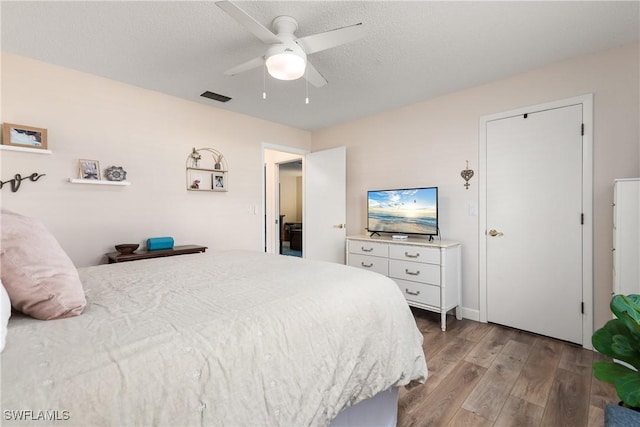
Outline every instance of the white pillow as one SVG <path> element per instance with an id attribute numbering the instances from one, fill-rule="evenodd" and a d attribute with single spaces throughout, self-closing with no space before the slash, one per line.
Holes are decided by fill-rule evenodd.
<path id="1" fill-rule="evenodd" d="M 0 280 L 0 351 L 1 353 L 5 346 L 7 332 L 8 322 L 11 315 L 11 304 L 7 293 Z"/>

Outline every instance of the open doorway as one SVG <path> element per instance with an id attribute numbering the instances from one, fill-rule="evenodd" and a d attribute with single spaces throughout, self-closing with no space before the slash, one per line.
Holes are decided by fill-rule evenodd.
<path id="1" fill-rule="evenodd" d="M 303 258 L 308 259 L 340 263 L 344 263 L 344 257 L 346 205 L 346 147 L 339 147 L 311 153 L 305 150 L 263 143 L 264 185 L 264 227 L 263 232 L 265 253 L 280 254 L 280 225 L 290 221 L 285 217 L 281 222 L 279 215 L 279 164 L 292 162 L 296 160 L 302 160 L 302 230 Z"/>
<path id="2" fill-rule="evenodd" d="M 264 173 L 264 241 L 265 253 L 281 254 L 286 248 L 291 246 L 291 234 L 289 229 L 285 235 L 284 223 L 302 223 L 302 219 L 304 210 L 302 192 L 303 183 L 302 178 L 302 164 L 306 151 L 291 149 L 287 147 L 273 146 L 265 143 L 263 147 Z M 284 184 L 280 181 L 281 165 Z M 280 194 L 284 186 L 284 195 L 282 201 Z M 299 234 L 301 239 L 302 230 L 293 234 Z M 302 256 L 302 247 L 299 253 L 295 254 Z M 299 191 L 297 189 L 298 185 L 295 181 L 299 181 Z M 293 248 L 298 247 L 296 241 Z M 298 174 L 301 178 L 295 178 Z"/>
<path id="3" fill-rule="evenodd" d="M 303 250 L 302 243 L 302 219 L 303 215 L 302 210 L 302 160 L 300 159 L 294 161 L 278 164 L 279 203 L 280 241 L 279 253 L 283 255 L 295 256 L 302 257 Z"/>

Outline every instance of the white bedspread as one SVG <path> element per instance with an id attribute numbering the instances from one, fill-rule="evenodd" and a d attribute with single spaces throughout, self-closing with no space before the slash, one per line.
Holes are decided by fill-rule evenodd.
<path id="1" fill-rule="evenodd" d="M 225 425 L 230 426 L 325 425 L 343 409 L 388 388 L 405 385 L 412 381 L 424 382 L 427 374 L 421 335 L 403 297 L 395 284 L 384 276 L 346 266 L 259 253 L 237 251 L 219 254 L 196 254 L 84 268 L 79 270 L 89 305 L 80 317 L 41 322 L 15 313 L 10 322 L 6 348 L 2 354 L 2 425 Z M 58 418 L 57 422 L 44 422 L 41 418 Z"/>

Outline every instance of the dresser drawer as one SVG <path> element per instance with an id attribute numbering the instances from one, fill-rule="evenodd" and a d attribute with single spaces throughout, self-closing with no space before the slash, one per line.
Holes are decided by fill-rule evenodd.
<path id="1" fill-rule="evenodd" d="M 416 262 L 436 264 L 440 264 L 440 250 L 436 248 L 422 247 L 407 245 L 395 245 L 391 244 L 389 250 L 389 258 Z"/>
<path id="2" fill-rule="evenodd" d="M 440 307 L 440 287 L 438 286 L 431 285 L 398 279 L 394 279 L 400 289 L 407 300 L 436 307 Z"/>
<path id="3" fill-rule="evenodd" d="M 388 257 L 388 249 L 389 245 L 385 243 L 350 240 L 348 243 L 348 249 L 349 253 L 367 255 L 382 257 Z"/>
<path id="4" fill-rule="evenodd" d="M 388 259 L 384 258 L 366 255 L 354 254 L 348 254 L 348 265 L 372 271 L 388 276 Z"/>
<path id="5" fill-rule="evenodd" d="M 455 307 L 459 308 L 461 296 L 460 291 L 461 266 L 460 261 L 460 243 L 448 241 L 429 242 L 424 239 L 397 240 L 382 236 L 376 238 L 364 236 L 347 237 L 346 252 L 348 265 L 359 268 L 373 271 L 385 275 L 395 281 L 410 306 L 416 307 L 440 313 L 440 322 L 442 331 L 446 330 L 447 311 Z M 461 319 L 461 309 L 456 311 L 456 318 Z"/>
<path id="6" fill-rule="evenodd" d="M 396 260 L 397 259 L 389 259 L 389 276 L 393 278 L 408 280 L 423 283 L 427 283 L 439 286 L 440 284 L 440 266 L 438 265 Z"/>

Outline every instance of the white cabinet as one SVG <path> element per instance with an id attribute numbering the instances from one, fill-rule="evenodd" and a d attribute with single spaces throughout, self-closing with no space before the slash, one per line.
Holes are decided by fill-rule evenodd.
<path id="1" fill-rule="evenodd" d="M 613 227 L 614 231 L 613 240 L 613 294 L 640 294 L 640 178 L 635 179 L 619 179 L 614 181 L 614 222 Z"/>
<path id="2" fill-rule="evenodd" d="M 446 312 L 456 307 L 456 318 L 461 319 L 460 301 L 461 277 L 460 251 L 461 247 L 458 242 L 446 241 L 429 242 L 420 238 L 411 238 L 404 240 L 396 240 L 386 237 L 355 236 L 357 237 L 347 237 L 346 256 L 348 265 L 377 272 L 393 279 L 403 293 L 409 305 L 420 308 L 441 313 L 441 330 L 446 331 Z"/>

